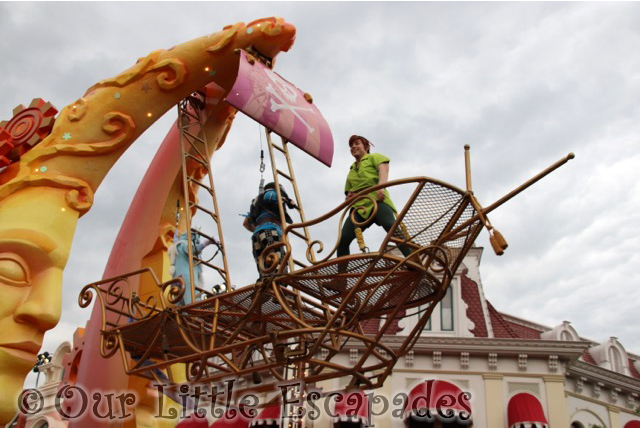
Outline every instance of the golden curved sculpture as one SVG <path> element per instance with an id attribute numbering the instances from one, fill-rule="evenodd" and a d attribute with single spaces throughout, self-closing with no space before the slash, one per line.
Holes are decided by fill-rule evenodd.
<path id="1" fill-rule="evenodd" d="M 0 422 L 7 423 L 16 413 L 16 401 L 26 375 L 33 366 L 41 346 L 44 333 L 55 326 L 60 318 L 63 271 L 67 261 L 78 218 L 91 208 L 98 187 L 110 169 L 127 148 L 153 123 L 180 100 L 213 82 L 223 95 L 232 85 L 238 62 L 235 50 L 251 47 L 271 58 L 290 48 L 295 38 L 295 27 L 280 18 L 265 18 L 247 24 L 239 23 L 224 27 L 222 31 L 198 38 L 165 50 L 157 50 L 138 60 L 134 66 L 112 78 L 103 80 L 89 88 L 84 95 L 61 110 L 50 134 L 43 140 L 0 173 L 0 291 L 3 297 L 0 301 Z M 234 109 L 221 103 L 211 126 L 209 138 L 220 148 L 235 114 Z"/>

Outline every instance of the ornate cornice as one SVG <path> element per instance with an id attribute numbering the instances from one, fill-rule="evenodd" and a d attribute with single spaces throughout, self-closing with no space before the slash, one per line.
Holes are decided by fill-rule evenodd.
<path id="1" fill-rule="evenodd" d="M 434 350 L 446 355 L 451 354 L 459 355 L 462 351 L 474 354 L 497 353 L 502 356 L 512 355 L 516 356 L 523 353 L 533 356 L 540 356 L 557 355 L 575 362 L 583 352 L 590 345 L 586 342 L 542 340 L 491 338 L 437 337 L 425 337 L 419 339 L 413 348 L 414 354 L 431 354 Z M 392 348 L 397 347 L 407 338 L 400 336 L 384 336 L 381 343 Z"/>
<path id="2" fill-rule="evenodd" d="M 610 388 L 613 387 L 623 388 L 635 392 L 640 392 L 640 379 L 636 379 L 628 376 L 581 361 L 577 361 L 568 367 L 568 375 L 572 377 L 577 377 L 582 376 L 586 377 L 591 383 L 596 382 L 602 382 Z"/>

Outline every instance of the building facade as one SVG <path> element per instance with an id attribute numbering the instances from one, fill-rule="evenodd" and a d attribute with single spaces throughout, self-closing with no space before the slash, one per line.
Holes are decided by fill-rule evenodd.
<path id="1" fill-rule="evenodd" d="M 306 419 L 305 426 L 313 428 L 329 428 L 346 422 L 358 426 L 367 424 L 379 428 L 431 428 L 465 426 L 482 428 L 640 428 L 640 356 L 628 352 L 614 336 L 601 344 L 582 338 L 568 321 L 551 328 L 499 312 L 488 300 L 483 288 L 480 274 L 481 248 L 472 248 L 456 275 L 447 294 L 436 307 L 413 350 L 398 361 L 391 375 L 380 390 L 364 392 L 384 398 L 371 403 L 372 414 L 354 419 L 336 413 L 336 404 L 319 402 L 320 409 L 333 409 L 321 413 L 320 418 Z M 45 405 L 39 413 L 13 422 L 10 426 L 45 428 L 67 426 L 55 409 L 52 401 L 65 372 L 80 355 L 75 350 L 81 344 L 82 336 L 81 332 L 75 334 L 73 346 L 65 342 L 58 348 L 51 363 L 41 367 L 46 379 L 39 388 L 45 399 Z M 422 308 L 415 308 L 396 323 L 391 334 L 384 337 L 382 342 L 391 347 L 403 341 L 403 333 L 412 329 Z M 453 417 L 438 417 L 438 394 L 455 397 L 460 403 L 445 402 L 443 408 L 453 409 Z M 317 385 L 326 391 L 340 390 L 347 385 L 348 379 L 333 379 Z M 336 358 L 356 362 L 361 349 L 348 346 Z M 373 335 L 380 324 L 379 320 L 367 323 L 365 330 Z M 424 395 L 426 388 L 433 392 L 430 402 Z M 71 379 L 74 373 L 67 372 L 64 378 Z M 191 426 L 188 420 L 178 426 Z M 156 426 L 167 426 L 166 420 Z M 431 411 L 425 418 L 423 410 Z M 412 402 L 422 403 L 412 407 Z"/>
<path id="2" fill-rule="evenodd" d="M 614 336 L 601 344 L 581 338 L 568 321 L 554 327 L 544 326 L 499 312 L 488 300 L 483 290 L 480 272 L 482 248 L 472 248 L 456 275 L 446 296 L 436 307 L 430 320 L 412 351 L 398 361 L 393 373 L 380 392 L 390 398 L 409 393 L 420 384 L 430 380 L 445 381 L 470 394 L 471 426 L 477 428 L 532 428 L 629 428 L 640 423 L 640 356 L 629 353 Z M 418 317 L 409 315 L 398 322 L 396 334 L 383 338 L 388 346 L 401 342 L 403 331 L 410 331 Z M 373 416 L 373 424 L 380 428 L 400 428 L 407 422 L 405 417 Z M 341 357 L 357 359 L 358 348 L 346 350 Z M 455 425 L 461 422 L 435 421 L 422 426 Z M 335 389 L 341 386 L 341 380 L 326 382 L 325 389 Z M 377 325 L 368 325 L 371 334 Z"/>

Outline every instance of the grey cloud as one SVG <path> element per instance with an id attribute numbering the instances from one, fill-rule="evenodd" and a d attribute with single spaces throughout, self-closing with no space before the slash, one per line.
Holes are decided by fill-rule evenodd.
<path id="1" fill-rule="evenodd" d="M 341 201 L 345 172 L 351 161 L 345 146 L 349 135 L 362 132 L 377 144 L 377 149 L 391 157 L 391 178 L 425 174 L 464 187 L 463 144 L 472 144 L 473 189 L 485 205 L 572 150 L 577 158 L 489 216 L 495 226 L 504 233 L 511 246 L 500 259 L 492 254 L 484 232 L 477 244 L 486 246 L 481 269 L 488 299 L 500 310 L 550 326 L 569 319 L 583 336 L 599 340 L 616 335 L 628 350 L 639 352 L 640 344 L 633 303 L 638 301 L 637 251 L 638 245 L 638 128 L 640 9 L 636 3 L 220 3 L 0 3 L 0 92 L 0 117 L 7 119 L 15 105 L 40 95 L 60 108 L 76 99 L 96 81 L 115 75 L 149 52 L 219 30 L 226 24 L 269 16 L 283 16 L 299 28 L 293 49 L 279 58 L 275 70 L 312 95 L 332 128 L 336 151 L 333 169 L 326 168 L 300 152 L 293 154 L 308 217 L 319 216 Z M 83 285 L 100 278 L 112 244 L 140 179 L 173 120 L 171 112 L 142 136 L 113 169 L 98 192 L 93 210 L 80 221 L 66 276 L 62 325 L 48 336 L 58 338 L 67 333 L 70 325 L 82 325 L 90 311 L 77 309 L 77 293 Z M 256 271 L 249 249 L 249 234 L 242 229 L 239 214 L 246 211 L 257 189 L 260 139 L 257 124 L 239 115 L 225 145 L 213 160 L 234 283 L 241 284 L 255 280 Z M 333 227 L 322 230 L 324 237 L 334 237 Z"/>

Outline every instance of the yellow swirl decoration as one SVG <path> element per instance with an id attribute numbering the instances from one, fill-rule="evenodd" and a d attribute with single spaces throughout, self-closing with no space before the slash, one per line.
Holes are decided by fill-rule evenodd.
<path id="1" fill-rule="evenodd" d="M 253 21 L 246 26 L 249 27 L 261 27 L 261 32 L 268 36 L 274 36 L 282 33 L 283 25 L 286 22 L 281 18 L 271 17 L 269 18 L 264 18 Z"/>
<path id="2" fill-rule="evenodd" d="M 88 89 L 86 93 L 91 93 L 94 89 L 102 87 L 123 87 L 133 82 L 138 80 L 146 74 L 156 63 L 158 56 L 165 50 L 155 50 L 145 57 L 139 58 L 134 66 L 112 78 L 106 79 L 99 82 Z"/>
<path id="3" fill-rule="evenodd" d="M 152 71 L 165 70 L 157 76 L 156 80 L 160 88 L 166 90 L 172 89 L 178 86 L 184 82 L 187 71 L 186 65 L 181 60 L 173 58 L 162 61 L 152 68 Z"/>
<path id="4" fill-rule="evenodd" d="M 83 118 L 86 113 L 87 109 L 87 101 L 83 98 L 81 98 L 71 105 L 70 110 L 67 117 L 69 121 L 73 122 L 78 121 Z"/>
<path id="5" fill-rule="evenodd" d="M 132 117 L 120 112 L 110 112 L 105 115 L 103 121 L 102 129 L 106 134 L 115 136 L 115 138 L 106 141 L 78 144 L 52 144 L 49 142 L 48 146 L 32 150 L 22 157 L 30 166 L 36 161 L 41 161 L 48 158 L 65 154 L 72 155 L 100 155 L 112 152 L 126 145 L 133 136 L 135 131 L 136 126 Z"/>
<path id="6" fill-rule="evenodd" d="M 140 58 L 134 66 L 113 78 L 102 80 L 88 89 L 86 93 L 89 93 L 98 88 L 105 87 L 124 87 L 140 79 L 149 73 L 153 72 L 162 71 L 156 79 L 161 89 L 172 89 L 178 86 L 184 82 L 187 72 L 187 68 L 184 62 L 176 58 L 162 60 L 158 62 L 158 57 L 166 50 L 157 50 L 152 52 L 146 57 Z"/>
<path id="7" fill-rule="evenodd" d="M 88 211 L 92 205 L 94 192 L 90 186 L 86 181 L 77 178 L 61 175 L 38 176 L 31 174 L 22 175 L 0 187 L 0 200 L 21 189 L 29 187 L 38 187 L 43 186 L 64 189 L 70 189 L 68 193 L 64 196 L 69 207 L 77 211 L 82 215 Z"/>
<path id="8" fill-rule="evenodd" d="M 89 186 L 84 187 L 86 188 L 78 189 L 73 189 L 68 192 L 65 196 L 65 200 L 69 206 L 82 214 L 86 213 L 91 207 L 93 203 L 93 192 Z"/>
<path id="9" fill-rule="evenodd" d="M 223 49 L 230 44 L 237 34 L 238 30 L 244 25 L 242 23 L 238 23 L 233 25 L 225 27 L 222 32 L 217 33 L 213 34 L 213 44 L 205 50 L 209 52 L 215 53 Z"/>

